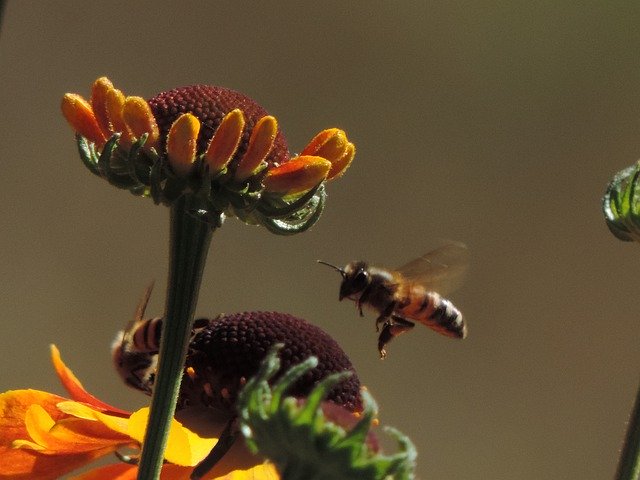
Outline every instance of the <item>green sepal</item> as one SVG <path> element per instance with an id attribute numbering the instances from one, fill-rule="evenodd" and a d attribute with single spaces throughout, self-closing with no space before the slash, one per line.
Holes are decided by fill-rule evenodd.
<path id="1" fill-rule="evenodd" d="M 640 179 L 640 163 L 637 163 L 620 171 L 616 174 L 608 185 L 602 200 L 602 206 L 607 226 L 614 236 L 623 241 L 633 241 L 640 238 L 640 199 L 637 198 L 638 186 Z"/>
<path id="2" fill-rule="evenodd" d="M 318 191 L 316 195 L 309 201 L 305 207 L 286 218 L 282 219 L 274 218 L 263 216 L 256 212 L 260 217 L 260 223 L 271 232 L 280 235 L 294 235 L 305 231 L 312 227 L 319 219 L 324 208 L 326 197 L 324 189 Z"/>
<path id="3" fill-rule="evenodd" d="M 285 218 L 306 205 L 316 194 L 321 188 L 323 192 L 318 195 L 324 193 L 324 189 L 323 182 L 320 183 L 299 197 L 289 203 L 278 196 L 266 194 L 262 196 L 266 201 L 257 206 L 257 209 L 262 215 L 273 218 Z"/>
<path id="4" fill-rule="evenodd" d="M 98 160 L 93 143 L 89 142 L 86 138 L 76 133 L 76 141 L 80 157 L 86 167 L 95 175 L 100 176 L 100 173 L 98 167 Z"/>
<path id="5" fill-rule="evenodd" d="M 414 478 L 416 451 L 410 440 L 395 430 L 389 428 L 388 433 L 398 442 L 398 452 L 388 456 L 372 450 L 366 440 L 373 420 L 377 415 L 377 404 L 366 391 L 362 392 L 364 410 L 361 418 L 353 428 L 348 430 L 326 419 L 320 405 L 332 387 L 351 372 L 341 372 L 328 376 L 318 383 L 303 403 L 292 397 L 284 397 L 284 392 L 298 379 L 316 365 L 313 357 L 290 369 L 271 387 L 269 383 L 281 368 L 277 354 L 282 345 L 275 345 L 269 352 L 263 361 L 257 374 L 249 380 L 240 394 L 237 403 L 241 431 L 250 449 L 265 456 L 275 464 L 283 480 L 350 480 L 355 478 L 365 480 L 410 480 Z"/>

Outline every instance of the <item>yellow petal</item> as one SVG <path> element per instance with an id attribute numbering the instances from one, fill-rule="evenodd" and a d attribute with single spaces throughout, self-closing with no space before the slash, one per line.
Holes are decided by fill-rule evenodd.
<path id="1" fill-rule="evenodd" d="M 148 133 L 148 138 L 143 148 L 147 151 L 152 148 L 157 148 L 159 137 L 159 129 L 150 107 L 145 99 L 135 96 L 126 97 L 123 112 L 123 116 L 126 124 L 136 138 L 140 138 L 143 134 Z"/>
<path id="2" fill-rule="evenodd" d="M 61 104 L 62 112 L 67 121 L 77 133 L 99 146 L 103 146 L 106 141 L 106 138 L 101 129 L 94 113 L 89 103 L 79 95 L 70 93 L 66 93 L 63 97 Z"/>
<path id="3" fill-rule="evenodd" d="M 245 125 L 245 121 L 243 113 L 240 109 L 235 109 L 226 115 L 217 129 L 211 140 L 204 157 L 209 167 L 210 174 L 214 174 L 225 168 L 235 153 L 240 142 Z"/>
<path id="4" fill-rule="evenodd" d="M 250 177 L 260 166 L 262 161 L 266 159 L 273 146 L 277 132 L 277 122 L 275 118 L 271 116 L 265 116 L 258 121 L 252 131 L 247 150 L 240 160 L 235 173 L 236 180 L 243 181 Z"/>
<path id="5" fill-rule="evenodd" d="M 50 449 L 48 434 L 49 430 L 55 425 L 55 422 L 42 406 L 36 404 L 30 406 L 25 415 L 25 425 L 30 438 L 36 443 L 46 449 Z"/>
<path id="6" fill-rule="evenodd" d="M 59 410 L 67 414 L 80 419 L 95 421 L 99 422 L 113 432 L 121 434 L 123 436 L 128 436 L 128 418 L 106 414 L 93 409 L 88 406 L 78 402 L 67 401 L 65 402 L 60 402 L 57 406 Z"/>
<path id="7" fill-rule="evenodd" d="M 110 137 L 113 132 L 107 113 L 106 104 L 106 97 L 109 91 L 114 89 L 112 82 L 106 77 L 99 77 L 94 83 L 92 87 L 91 104 L 94 113 L 98 123 L 103 132 L 106 137 Z"/>
<path id="8" fill-rule="evenodd" d="M 114 132 L 119 132 L 122 134 L 120 142 L 121 140 L 125 145 L 130 146 L 133 141 L 133 135 L 131 132 L 124 119 L 124 106 L 126 99 L 122 91 L 114 88 L 108 91 L 106 97 L 106 109 L 108 117 Z"/>
<path id="9" fill-rule="evenodd" d="M 184 466 L 194 466 L 206 456 L 217 442 L 217 438 L 204 438 L 189 430 L 176 420 L 173 420 L 170 429 L 165 455 L 165 459 L 174 464 Z M 142 443 L 148 419 L 149 412 L 149 408 L 143 408 L 133 413 L 129 421 L 129 428 L 128 433 L 130 437 Z"/>
<path id="10" fill-rule="evenodd" d="M 197 139 L 200 129 L 200 120 L 190 113 L 185 113 L 176 119 L 173 123 L 168 134 L 167 141 L 167 153 L 169 162 L 177 175 L 182 176 L 186 176 L 189 172 L 196 157 L 197 143 Z"/>
<path id="11" fill-rule="evenodd" d="M 265 191 L 284 195 L 294 195 L 308 190 L 316 186 L 326 178 L 332 164 L 324 158 L 317 156 L 299 156 L 277 167 L 271 168 L 263 180 Z"/>

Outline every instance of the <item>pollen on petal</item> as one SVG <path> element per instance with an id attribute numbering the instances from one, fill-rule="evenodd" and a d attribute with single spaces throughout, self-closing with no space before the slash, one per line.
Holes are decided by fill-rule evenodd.
<path id="1" fill-rule="evenodd" d="M 200 129 L 200 122 L 197 117 L 189 113 L 185 113 L 179 117 L 172 125 L 168 134 L 167 141 L 167 153 L 169 162 L 178 176 L 186 176 L 189 172 L 196 157 L 197 140 Z"/>
<path id="2" fill-rule="evenodd" d="M 278 127 L 276 119 L 271 116 L 265 116 L 258 121 L 253 129 L 247 150 L 243 157 L 241 158 L 235 173 L 235 178 L 239 181 L 243 181 L 250 177 L 260 166 L 262 162 L 269 154 L 273 146 Z"/>
<path id="3" fill-rule="evenodd" d="M 234 109 L 225 116 L 220 124 L 211 140 L 204 157 L 212 174 L 216 173 L 224 169 L 233 157 L 241 140 L 245 124 L 245 120 L 243 112 L 239 109 Z"/>
<path id="4" fill-rule="evenodd" d="M 344 131 L 336 128 L 332 128 L 323 131 L 316 135 L 302 152 L 301 155 L 316 155 L 327 159 L 333 164 L 327 178 L 329 180 L 341 176 L 347 169 L 354 157 L 355 153 L 355 146 L 349 142 Z"/>
<path id="5" fill-rule="evenodd" d="M 348 143 L 346 148 L 342 155 L 338 158 L 332 162 L 332 166 L 327 178 L 329 180 L 339 177 L 345 172 L 350 165 L 355 155 L 355 145 L 352 143 Z"/>
<path id="6" fill-rule="evenodd" d="M 106 137 L 111 136 L 112 131 L 107 112 L 106 98 L 109 91 L 114 89 L 112 82 L 106 77 L 99 77 L 94 83 L 92 87 L 91 101 L 91 105 L 97 121 L 105 136 Z"/>
<path id="7" fill-rule="evenodd" d="M 319 156 L 306 156 L 297 157 L 286 163 L 280 166 L 270 169 L 263 181 L 265 187 L 265 191 L 285 195 L 292 195 L 306 191 L 316 186 L 326 178 L 331 168 L 332 164 L 327 160 Z"/>
<path id="8" fill-rule="evenodd" d="M 146 133 L 149 135 L 143 149 L 148 150 L 153 147 L 157 147 L 159 136 L 159 129 L 151 110 L 146 100 L 141 97 L 131 96 L 126 98 L 123 111 L 124 121 L 136 138 L 138 138 Z"/>
<path id="9" fill-rule="evenodd" d="M 108 91 L 106 95 L 106 110 L 109 121 L 114 132 L 118 132 L 122 134 L 120 141 L 126 145 L 131 145 L 133 136 L 124 119 L 124 107 L 126 99 L 122 91 L 114 88 Z"/>
<path id="10" fill-rule="evenodd" d="M 61 105 L 62 112 L 66 120 L 77 133 L 100 146 L 104 145 L 106 138 L 100 127 L 90 104 L 78 94 L 67 93 L 63 97 Z"/>

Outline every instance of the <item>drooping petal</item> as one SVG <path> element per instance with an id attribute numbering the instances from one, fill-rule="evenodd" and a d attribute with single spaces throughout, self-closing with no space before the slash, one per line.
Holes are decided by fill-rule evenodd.
<path id="1" fill-rule="evenodd" d="M 148 133 L 148 138 L 143 148 L 147 151 L 152 148 L 156 148 L 159 140 L 159 129 L 150 107 L 144 98 L 136 96 L 126 97 L 123 112 L 123 116 L 126 124 L 136 138 L 140 138 L 143 134 Z"/>
<path id="2" fill-rule="evenodd" d="M 129 416 L 130 412 L 112 406 L 98 399 L 85 390 L 82 384 L 68 367 L 64 363 L 61 358 L 60 353 L 55 345 L 50 345 L 51 354 L 51 358 L 55 371 L 63 386 L 74 400 L 88 404 L 99 410 L 125 417 Z M 60 398 L 57 403 L 64 399 Z"/>
<path id="3" fill-rule="evenodd" d="M 67 121 L 77 133 L 100 146 L 104 145 L 106 139 L 100 127 L 90 104 L 78 94 L 67 93 L 63 97 L 61 104 L 62 113 Z"/>
<path id="4" fill-rule="evenodd" d="M 241 140 L 245 124 L 244 113 L 239 109 L 234 109 L 225 116 L 220 124 L 211 140 L 204 157 L 208 165 L 211 174 L 215 174 L 225 168 L 235 153 Z"/>
<path id="5" fill-rule="evenodd" d="M 185 113 L 179 117 L 172 125 L 168 134 L 166 147 L 169 162 L 178 176 L 186 176 L 190 170 L 196 157 L 197 140 L 200 129 L 200 122 L 197 117 L 189 113 Z"/>
<path id="6" fill-rule="evenodd" d="M 111 127 L 107 111 L 107 105 L 106 100 L 108 92 L 114 89 L 112 82 L 106 77 L 99 77 L 94 83 L 92 87 L 91 102 L 92 109 L 99 125 L 106 138 L 110 137 L 112 133 Z"/>
<path id="7" fill-rule="evenodd" d="M 273 146 L 276 136 L 278 127 L 276 119 L 271 116 L 265 116 L 258 121 L 252 131 L 247 150 L 240 160 L 235 173 L 235 178 L 239 181 L 243 181 L 250 177 L 260 166 L 262 162 L 269 154 Z"/>
<path id="8" fill-rule="evenodd" d="M 316 186 L 326 178 L 332 164 L 327 160 L 319 156 L 302 156 L 297 157 L 286 163 L 277 167 L 270 169 L 263 181 L 265 187 L 265 191 L 272 193 L 277 193 L 283 195 L 292 195 L 306 191 Z"/>

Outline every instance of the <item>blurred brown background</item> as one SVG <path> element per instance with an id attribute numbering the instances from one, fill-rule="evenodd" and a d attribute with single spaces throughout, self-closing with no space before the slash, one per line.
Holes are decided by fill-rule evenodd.
<path id="1" fill-rule="evenodd" d="M 277 117 L 292 149 L 299 151 L 321 128 L 343 127 L 358 147 L 357 159 L 344 178 L 330 185 L 327 212 L 312 231 L 294 238 L 281 238 L 231 219 L 215 234 L 198 311 L 202 316 L 248 309 L 284 310 L 298 315 L 326 329 L 340 341 L 381 406 L 381 421 L 407 433 L 419 447 L 419 478 L 436 480 L 463 479 L 611 478 L 638 380 L 640 247 L 617 241 L 605 228 L 599 200 L 612 174 L 640 157 L 640 5 L 636 2 L 224 2 L 39 2 L 9 1 L 0 38 L 0 224 L 1 390 L 28 387 L 61 392 L 48 361 L 48 344 L 54 341 L 87 388 L 109 402 L 132 409 L 147 400 L 122 386 L 110 365 L 109 345 L 114 335 L 129 320 L 146 284 L 157 279 L 150 314 L 161 314 L 166 269 L 168 210 L 114 189 L 90 174 L 80 163 L 71 131 L 59 113 L 60 98 L 67 90 L 87 95 L 94 78 L 107 74 L 126 93 L 149 97 L 162 90 L 193 83 L 220 84 L 249 94 Z M 388 361 L 377 360 L 373 314 L 359 320 L 351 304 L 337 302 L 339 277 L 314 262 L 319 258 L 340 264 L 361 258 L 392 267 L 420 254 L 443 238 L 464 241 L 472 251 L 473 261 L 466 285 L 451 297 L 469 319 L 470 338 L 458 343 L 420 328 L 390 344 Z"/>

